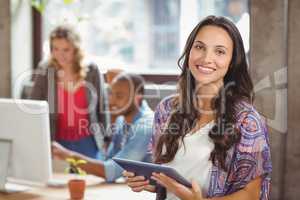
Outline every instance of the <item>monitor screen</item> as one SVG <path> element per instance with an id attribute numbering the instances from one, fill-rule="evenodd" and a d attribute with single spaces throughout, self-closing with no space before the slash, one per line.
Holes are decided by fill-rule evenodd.
<path id="1" fill-rule="evenodd" d="M 12 143 L 11 148 L 11 152 L 9 160 L 8 176 L 10 181 L 28 184 L 46 184 L 48 180 L 52 177 L 52 170 L 50 140 L 49 115 L 48 103 L 44 101 L 24 100 L 14 99 L 0 99 L 0 139 L 5 140 L 10 140 Z"/>

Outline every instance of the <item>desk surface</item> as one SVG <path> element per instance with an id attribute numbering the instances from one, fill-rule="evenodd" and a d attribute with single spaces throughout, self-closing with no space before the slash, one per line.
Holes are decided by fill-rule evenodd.
<path id="1" fill-rule="evenodd" d="M 117 200 L 122 199 L 127 200 L 155 200 L 155 194 L 147 192 L 142 192 L 138 193 L 132 192 L 128 186 L 123 183 L 108 184 L 103 181 L 103 179 L 90 176 L 84 177 L 87 181 L 87 187 L 85 192 L 85 196 L 84 200 Z M 33 187 L 29 190 L 21 193 L 7 194 L 0 193 L 0 200 L 58 200 L 69 199 L 69 195 L 67 185 L 62 187 Z M 56 178 L 62 178 L 62 175 L 56 175 L 55 179 Z"/>

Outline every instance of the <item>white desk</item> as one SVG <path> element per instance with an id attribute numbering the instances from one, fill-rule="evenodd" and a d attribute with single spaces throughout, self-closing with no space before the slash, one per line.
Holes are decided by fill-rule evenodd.
<path id="1" fill-rule="evenodd" d="M 88 176 L 84 178 L 86 178 L 87 182 L 87 187 L 85 192 L 85 196 L 84 200 L 155 200 L 155 194 L 147 192 L 142 192 L 138 193 L 132 192 L 128 186 L 124 184 L 119 183 L 113 184 L 109 184 L 105 183 L 103 179 L 92 176 Z M 68 187 L 55 188 L 53 187 L 33 187 L 32 189 L 22 193 L 6 194 L 0 193 L 0 200 L 60 200 L 69 199 Z M 69 176 L 56 174 L 55 177 L 58 178 L 69 178 Z"/>

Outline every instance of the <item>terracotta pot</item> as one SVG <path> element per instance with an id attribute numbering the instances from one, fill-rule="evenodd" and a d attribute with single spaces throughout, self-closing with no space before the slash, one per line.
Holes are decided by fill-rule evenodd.
<path id="1" fill-rule="evenodd" d="M 73 180 L 69 180 L 68 185 L 70 195 L 70 199 L 73 200 L 80 200 L 84 198 L 85 187 L 86 185 L 85 180 L 77 179 L 71 179 Z"/>

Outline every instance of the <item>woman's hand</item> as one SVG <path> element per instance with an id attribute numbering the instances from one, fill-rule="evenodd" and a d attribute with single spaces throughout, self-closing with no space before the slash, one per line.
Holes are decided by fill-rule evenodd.
<path id="1" fill-rule="evenodd" d="M 162 173 L 153 173 L 152 177 L 151 178 L 157 181 L 157 183 L 165 187 L 168 191 L 173 193 L 182 200 L 205 200 L 202 196 L 201 190 L 199 186 L 196 182 L 197 181 L 192 181 L 192 188 L 188 188 L 185 186 L 179 183 L 173 179 L 167 176 Z"/>
<path id="2" fill-rule="evenodd" d="M 140 192 L 144 190 L 151 192 L 155 192 L 155 186 L 151 185 L 150 186 L 149 180 L 145 180 L 145 177 L 141 176 L 135 176 L 134 173 L 125 171 L 124 170 L 123 175 L 126 179 L 126 182 L 128 186 L 132 189 L 132 191 L 136 192 Z"/>

